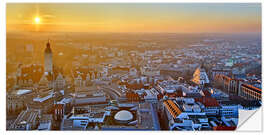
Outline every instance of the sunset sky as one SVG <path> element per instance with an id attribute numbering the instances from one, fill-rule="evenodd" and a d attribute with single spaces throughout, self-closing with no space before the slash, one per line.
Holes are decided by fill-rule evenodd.
<path id="1" fill-rule="evenodd" d="M 208 3 L 202 4 L 198 3 L 194 4 L 182 3 L 174 3 L 168 4 L 160 3 L 156 4 L 144 3 L 145 4 L 133 3 L 124 4 L 114 3 L 101 4 L 95 3 L 71 3 L 67 4 L 61 3 L 42 4 L 18 3 L 7 4 L 6 23 L 7 21 L 7 31 L 52 31 L 75 32 L 159 32 L 192 33 L 254 33 L 261 32 L 261 5 L 256 3 L 242 4 L 236 3 L 226 4 L 222 3 L 212 4 Z"/>

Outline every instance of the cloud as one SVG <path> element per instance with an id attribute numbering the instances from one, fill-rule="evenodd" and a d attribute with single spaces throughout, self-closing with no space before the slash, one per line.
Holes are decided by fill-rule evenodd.
<path id="1" fill-rule="evenodd" d="M 44 18 L 48 18 L 47 19 L 51 18 L 55 18 L 56 16 L 48 14 L 43 15 L 40 17 Z"/>

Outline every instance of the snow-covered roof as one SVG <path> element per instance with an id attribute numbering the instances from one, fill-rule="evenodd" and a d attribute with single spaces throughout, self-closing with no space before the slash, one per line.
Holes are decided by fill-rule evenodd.
<path id="1" fill-rule="evenodd" d="M 64 104 L 69 103 L 73 100 L 70 98 L 64 98 L 60 101 L 56 103 L 60 104 Z"/>
<path id="2" fill-rule="evenodd" d="M 20 96 L 21 95 L 27 94 L 32 92 L 32 90 L 25 89 L 21 89 L 19 90 L 18 90 L 16 94 Z"/>
<path id="3" fill-rule="evenodd" d="M 53 97 L 53 93 L 48 94 L 50 95 L 40 98 L 42 97 L 38 97 L 32 99 L 34 100 L 32 101 L 43 102 Z"/>

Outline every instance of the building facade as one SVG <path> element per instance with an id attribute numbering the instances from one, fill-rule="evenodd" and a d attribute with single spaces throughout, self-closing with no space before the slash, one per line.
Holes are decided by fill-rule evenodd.
<path id="1" fill-rule="evenodd" d="M 53 69 L 53 56 L 52 49 L 51 51 L 49 40 L 47 44 L 46 43 L 46 48 L 44 52 L 44 66 L 45 72 L 50 73 L 52 73 Z"/>

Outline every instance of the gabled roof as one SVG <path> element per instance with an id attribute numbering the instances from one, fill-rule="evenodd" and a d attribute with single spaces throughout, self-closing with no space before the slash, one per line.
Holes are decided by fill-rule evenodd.
<path id="1" fill-rule="evenodd" d="M 167 100 L 163 102 L 163 103 L 167 109 L 173 117 L 174 118 L 175 118 L 181 114 L 182 112 L 176 104 L 171 100 Z"/>
<path id="2" fill-rule="evenodd" d="M 261 89 L 249 84 L 245 84 L 247 83 L 243 84 L 242 85 L 242 86 L 247 87 L 251 89 L 252 89 L 257 92 L 261 92 L 262 90 Z"/>
<path id="3" fill-rule="evenodd" d="M 205 69 L 204 69 L 200 67 L 196 69 L 193 75 L 193 77 L 191 81 L 199 85 L 203 83 L 209 83 L 209 79 L 206 73 Z"/>

